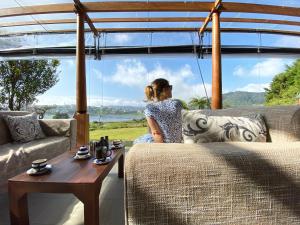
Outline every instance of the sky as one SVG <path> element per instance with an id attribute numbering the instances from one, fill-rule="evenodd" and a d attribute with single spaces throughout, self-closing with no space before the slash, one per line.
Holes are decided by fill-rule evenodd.
<path id="1" fill-rule="evenodd" d="M 173 87 L 173 97 L 188 101 L 193 97 L 205 97 L 205 87 L 209 96 L 211 96 L 211 56 L 207 55 L 204 59 L 197 59 L 195 55 L 159 56 L 148 55 L 144 56 L 104 57 L 100 60 L 95 60 L 91 57 L 87 57 L 86 65 L 87 83 L 88 105 L 98 106 L 107 105 L 132 105 L 139 106 L 144 104 L 144 87 L 156 78 L 167 78 Z M 257 55 L 250 56 L 237 55 L 231 57 L 223 56 L 222 63 L 223 93 L 238 91 L 261 92 L 267 88 L 275 75 L 284 71 L 287 65 L 291 65 L 297 58 L 290 57 Z M 193 34 L 179 34 L 171 33 L 167 34 L 109 34 L 102 37 L 100 41 L 102 46 L 141 46 L 148 45 L 153 46 L 179 44 L 189 44 L 198 42 L 197 35 Z M 59 69 L 59 82 L 44 94 L 38 97 L 38 104 L 75 104 L 75 79 L 76 75 L 75 64 L 75 57 L 60 58 L 61 62 Z M 259 34 L 222 34 L 222 45 L 267 46 L 300 47 L 300 38 L 291 36 Z M 16 38 L 19 47 L 48 46 L 70 46 L 75 45 L 75 35 L 65 35 L 52 36 L 27 36 L 26 41 Z M 89 17 L 97 17 L 162 16 L 158 13 L 129 13 L 120 15 L 91 13 Z M 263 4 L 271 4 L 286 5 L 300 8 L 300 0 L 265 0 Z M 299 27 L 291 26 L 251 24 L 251 27 L 276 29 L 299 30 Z M 174 26 L 179 24 L 162 24 L 140 23 L 133 26 L 159 27 Z M 168 13 L 168 16 L 204 16 L 208 13 Z M 300 18 L 296 18 L 270 15 L 257 15 L 261 18 L 300 20 Z M 15 7 L 16 2 L 12 0 L 5 0 L 0 3 L 0 8 Z M 37 15 L 33 17 L 18 17 L 19 20 L 49 19 L 49 15 Z M 249 24 L 222 23 L 220 27 L 249 27 Z M 235 13 L 223 13 L 223 17 L 250 17 L 246 14 Z M 202 23 L 181 23 L 181 27 L 200 27 Z M 93 44 L 93 39 L 90 34 L 86 34 L 86 45 Z M 209 45 L 211 41 L 211 34 L 205 34 L 204 44 Z M 37 4 L 29 0 L 16 0 L 23 5 Z M 74 15 L 61 14 L 56 18 L 75 18 Z M 34 29 L 41 30 L 40 26 L 23 28 L 11 28 L 16 30 L 25 29 Z M 57 29 L 57 25 L 45 25 L 46 30 Z M 242 2 L 262 4 L 259 0 L 246 0 Z M 44 3 L 66 2 L 70 1 L 48 0 Z M 3 22 L 11 21 L 16 18 L 4 18 Z M 74 28 L 75 24 L 69 24 L 65 28 Z M 200 73 L 203 73 L 204 85 L 201 79 Z M 108 24 L 97 24 L 97 28 Z M 129 28 L 133 24 L 123 24 Z M 119 27 L 117 23 L 111 26 Z M 8 28 L 3 31 L 10 31 Z"/>

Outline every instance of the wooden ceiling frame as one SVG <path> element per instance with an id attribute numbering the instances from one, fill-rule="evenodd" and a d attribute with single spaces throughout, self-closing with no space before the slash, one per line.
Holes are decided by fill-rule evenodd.
<path id="1" fill-rule="evenodd" d="M 160 22 L 203 22 L 205 19 L 205 17 L 164 17 L 150 18 L 146 18 L 140 17 L 142 18 L 91 18 L 92 23 L 124 23 L 147 22 L 151 22 L 155 23 Z M 244 18 L 226 18 L 222 17 L 221 22 L 247 23 L 255 23 L 283 25 L 300 26 L 300 22 L 287 20 L 260 19 Z M 12 22 L 8 22 L 0 23 L 0 27 L 10 27 L 38 25 L 43 24 L 75 24 L 77 19 L 62 19 L 60 20 L 46 20 L 28 21 Z"/>
<path id="2" fill-rule="evenodd" d="M 76 8 L 76 12 L 78 13 L 82 13 L 84 16 L 85 21 L 87 22 L 90 28 L 90 29 L 94 34 L 94 36 L 98 36 L 99 35 L 97 30 L 94 25 L 92 21 L 86 12 L 86 9 L 85 8 L 80 1 L 81 0 L 73 0 L 74 2 L 74 7 Z"/>
<path id="3" fill-rule="evenodd" d="M 130 28 L 119 28 L 121 29 L 109 28 L 103 29 L 95 27 L 93 23 L 118 22 L 157 22 L 192 21 L 196 22 L 196 19 L 201 22 L 202 17 L 182 18 L 184 17 L 164 18 L 100 18 L 90 19 L 87 12 L 164 12 L 182 12 L 186 11 L 195 12 L 210 12 L 209 17 L 206 18 L 203 26 L 200 30 L 200 34 L 204 31 L 209 21 L 213 10 L 216 10 L 216 6 L 222 12 L 235 12 L 258 13 L 296 16 L 300 16 L 300 8 L 281 6 L 226 2 L 222 4 L 222 8 L 220 9 L 221 0 L 215 0 L 215 2 L 140 2 L 89 2 L 81 3 L 80 0 L 73 0 L 75 4 L 65 3 L 67 4 L 58 4 L 44 5 L 28 6 L 12 8 L 0 9 L 0 17 L 5 17 L 23 15 L 29 15 L 51 13 L 64 13 L 80 11 L 85 14 L 85 18 L 90 27 L 90 30 L 96 35 L 100 32 L 159 32 L 194 31 L 194 28 Z M 245 18 L 222 18 L 221 22 L 261 23 L 291 25 L 300 26 L 300 22 L 294 21 L 259 19 Z M 77 20 L 71 19 L 63 19 L 61 20 L 47 20 L 27 22 L 0 23 L 0 27 L 33 25 L 48 24 L 54 24 L 73 23 Z M 299 32 L 258 29 L 234 28 L 222 29 L 223 32 L 247 32 L 251 33 L 255 32 L 268 33 L 274 32 L 274 34 L 298 35 Z M 42 31 L 33 31 L 31 32 L 5 33 L 1 36 L 14 35 L 31 34 L 46 33 Z M 63 30 L 49 30 L 49 33 L 69 33 L 74 31 L 69 29 Z"/>
<path id="4" fill-rule="evenodd" d="M 214 5 L 212 2 L 158 2 L 127 2 L 88 2 L 82 3 L 87 13 L 92 12 L 209 12 Z M 245 3 L 223 2 L 222 12 L 230 12 L 253 13 L 270 14 L 290 16 L 300 17 L 300 9 L 295 7 L 279 6 L 271 5 L 255 4 Z M 8 8 L 0 9 L 0 17 L 4 17 L 19 16 L 41 14 L 64 13 L 74 13 L 74 5 L 70 3 L 66 3 L 64 4 L 56 4 L 42 5 Z"/>
<path id="5" fill-rule="evenodd" d="M 213 13 L 217 11 L 221 11 L 220 10 L 222 4 L 222 0 L 215 0 L 215 3 L 213 7 L 210 11 L 209 15 L 206 18 L 204 22 L 199 31 L 199 34 L 202 35 L 203 35 L 203 34 L 212 18 Z"/>

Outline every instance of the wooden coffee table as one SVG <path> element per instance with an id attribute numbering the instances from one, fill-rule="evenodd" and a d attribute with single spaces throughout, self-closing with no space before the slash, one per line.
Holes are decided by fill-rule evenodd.
<path id="1" fill-rule="evenodd" d="M 96 165 L 92 163 L 92 158 L 88 160 L 74 160 L 72 157 L 75 151 L 71 151 L 64 153 L 49 161 L 52 166 L 52 172 L 48 174 L 40 176 L 30 176 L 25 173 L 22 173 L 8 180 L 9 199 L 11 224 L 25 225 L 29 225 L 29 221 L 27 201 L 27 193 L 35 192 L 56 193 L 73 193 L 84 205 L 84 220 L 85 224 L 94 225 L 99 224 L 99 196 L 102 182 L 117 161 L 118 161 L 118 176 L 123 179 L 123 172 L 125 148 L 114 150 L 112 154 L 112 161 L 105 165 Z"/>

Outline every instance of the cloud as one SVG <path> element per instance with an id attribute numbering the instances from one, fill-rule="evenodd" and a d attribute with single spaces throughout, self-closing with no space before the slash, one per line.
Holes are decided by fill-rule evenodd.
<path id="1" fill-rule="evenodd" d="M 122 45 L 126 43 L 127 43 L 132 40 L 131 36 L 127 35 L 129 34 L 125 34 L 119 33 L 121 34 L 114 34 L 113 37 L 113 42 L 117 44 Z"/>
<path id="2" fill-rule="evenodd" d="M 264 88 L 269 88 L 270 83 L 262 83 L 254 84 L 256 83 L 251 83 L 243 87 L 235 89 L 237 90 L 235 91 L 239 91 L 254 92 L 265 92 Z"/>
<path id="3" fill-rule="evenodd" d="M 74 96 L 58 96 L 43 94 L 45 95 L 38 96 L 37 99 L 38 101 L 35 103 L 38 105 L 70 105 L 75 104 L 76 100 L 76 97 Z"/>
<path id="4" fill-rule="evenodd" d="M 100 71 L 94 68 L 93 67 L 92 71 L 96 78 L 100 80 L 103 78 L 103 73 Z"/>
<path id="5" fill-rule="evenodd" d="M 64 63 L 69 67 L 74 67 L 75 65 L 75 59 L 65 59 L 67 60 L 63 60 L 62 63 Z"/>
<path id="6" fill-rule="evenodd" d="M 293 47 L 291 48 L 299 47 L 300 45 L 300 37 L 292 36 L 282 36 L 276 40 L 274 44 L 275 46 L 286 47 Z"/>
<path id="7" fill-rule="evenodd" d="M 233 73 L 235 76 L 239 76 L 244 77 L 242 76 L 262 77 L 272 77 L 284 71 L 286 66 L 287 65 L 291 64 L 293 60 L 285 59 L 274 58 L 270 58 L 263 61 L 256 63 L 253 67 L 249 68 L 247 68 L 243 65 L 239 65 L 235 67 Z"/>
<path id="8" fill-rule="evenodd" d="M 124 86 L 137 88 L 142 89 L 156 78 L 164 78 L 168 80 L 173 86 L 173 97 L 188 100 L 193 97 L 198 96 L 205 96 L 204 86 L 200 83 L 189 84 L 187 81 L 196 77 L 191 68 L 190 65 L 186 64 L 177 70 L 172 70 L 161 65 L 157 64 L 152 70 L 148 70 L 144 64 L 140 61 L 136 59 L 126 59 L 117 64 L 116 68 L 116 72 L 111 76 L 105 78 L 105 82 L 111 82 L 123 85 Z M 211 84 L 205 84 L 205 85 L 210 96 L 211 90 Z"/>

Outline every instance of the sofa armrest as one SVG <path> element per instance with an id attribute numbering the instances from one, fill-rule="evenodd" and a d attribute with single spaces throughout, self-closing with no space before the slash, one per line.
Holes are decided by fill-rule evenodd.
<path id="1" fill-rule="evenodd" d="M 300 197 L 300 142 L 291 142 L 289 143 L 222 143 L 190 144 L 140 144 L 134 145 L 126 156 L 125 165 L 125 193 L 126 225 L 153 224 L 170 224 L 174 225 L 187 224 L 300 224 L 299 212 Z"/>
<path id="2" fill-rule="evenodd" d="M 42 129 L 46 136 L 62 136 L 69 137 L 70 139 L 70 144 L 71 148 L 76 146 L 76 139 L 77 131 L 76 133 L 77 127 L 77 121 L 74 119 L 43 119 L 39 121 L 42 128 Z"/>

